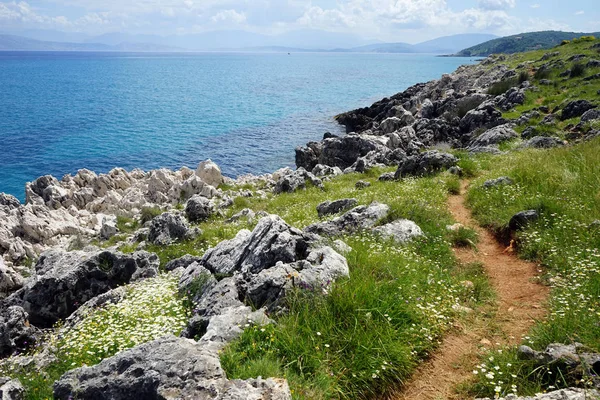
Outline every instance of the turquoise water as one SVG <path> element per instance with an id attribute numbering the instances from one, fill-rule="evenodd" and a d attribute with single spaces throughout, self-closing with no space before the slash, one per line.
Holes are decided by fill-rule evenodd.
<path id="1" fill-rule="evenodd" d="M 319 139 L 325 131 L 336 132 L 342 130 L 333 120 L 333 115 L 355 108 L 365 106 L 378 99 L 398 92 L 415 83 L 436 78 L 471 60 L 418 55 L 366 54 L 175 54 L 0 53 L 0 190 L 23 199 L 25 183 L 47 173 L 60 177 L 83 168 L 105 173 L 114 167 L 152 169 L 161 167 L 178 168 L 184 165 L 194 167 L 203 159 L 211 158 L 220 165 L 226 175 L 235 176 L 244 173 L 266 173 L 294 163 L 294 147 Z"/>

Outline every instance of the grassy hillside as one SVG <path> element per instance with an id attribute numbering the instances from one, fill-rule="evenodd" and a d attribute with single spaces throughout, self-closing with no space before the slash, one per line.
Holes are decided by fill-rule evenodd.
<path id="1" fill-rule="evenodd" d="M 565 40 L 571 40 L 583 36 L 600 36 L 600 33 L 582 33 L 551 31 L 525 33 L 496 39 L 471 47 L 465 49 L 457 53 L 457 56 L 472 57 L 484 57 L 493 54 L 500 54 L 498 53 L 511 54 L 535 50 L 552 48 Z"/>

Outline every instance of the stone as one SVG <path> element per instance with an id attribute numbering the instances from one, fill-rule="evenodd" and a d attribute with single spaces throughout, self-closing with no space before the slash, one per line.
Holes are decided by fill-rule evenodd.
<path id="1" fill-rule="evenodd" d="M 582 116 L 586 111 L 596 108 L 596 106 L 586 100 L 576 100 L 578 101 L 573 101 L 567 104 L 562 111 L 561 120 L 565 120 Z"/>
<path id="2" fill-rule="evenodd" d="M 22 276 L 16 272 L 11 268 L 5 265 L 5 264 L 1 256 L 0 259 L 0 298 L 4 297 L 8 295 L 18 289 L 22 287 L 24 281 Z"/>
<path id="3" fill-rule="evenodd" d="M 353 165 L 359 157 L 363 157 L 373 150 L 378 153 L 382 153 L 390 150 L 382 142 L 373 137 L 368 137 L 356 135 L 351 135 L 335 139 L 328 139 L 323 142 L 323 149 L 318 161 L 322 164 L 334 167 L 338 167 L 343 170 Z"/>
<path id="4" fill-rule="evenodd" d="M 356 182 L 355 187 L 356 189 L 360 190 L 365 189 L 371 186 L 371 183 L 366 181 L 360 180 Z"/>
<path id="5" fill-rule="evenodd" d="M 501 125 L 505 123 L 501 113 L 495 109 L 495 103 L 488 101 L 486 101 L 479 106 L 474 110 L 469 111 L 460 121 L 460 128 L 462 132 L 472 132 L 478 129 L 483 128 L 489 129 L 495 126 Z"/>
<path id="6" fill-rule="evenodd" d="M 0 356 L 9 356 L 13 354 L 23 352 L 37 342 L 37 337 L 39 333 L 36 328 L 30 325 L 27 312 L 20 306 L 11 306 L 2 312 L 0 319 Z"/>
<path id="7" fill-rule="evenodd" d="M 351 233 L 360 230 L 372 228 L 380 220 L 386 217 L 389 212 L 389 206 L 375 202 L 368 206 L 359 206 L 330 221 L 314 224 L 307 227 L 305 231 L 310 233 L 321 234 L 329 236 L 338 236 L 344 233 Z"/>
<path id="8" fill-rule="evenodd" d="M 538 210 L 525 210 L 527 211 L 522 211 L 514 215 L 509 222 L 509 229 L 513 231 L 524 229 L 529 224 L 538 220 L 540 216 Z"/>
<path id="9" fill-rule="evenodd" d="M 424 234 L 420 227 L 415 222 L 405 219 L 400 219 L 374 229 L 375 232 L 383 236 L 383 237 L 392 239 L 399 244 L 403 244 L 408 242 L 415 238 L 424 236 Z"/>
<path id="10" fill-rule="evenodd" d="M 220 167 L 218 165 L 209 159 L 200 163 L 197 168 L 195 173 L 201 180 L 211 186 L 217 187 L 224 182 Z"/>
<path id="11" fill-rule="evenodd" d="M 9 194 L 4 193 L 0 193 L 0 206 L 5 206 L 10 210 L 15 209 L 20 207 L 21 205 L 20 201 L 15 197 Z"/>
<path id="12" fill-rule="evenodd" d="M 318 178 L 314 175 L 301 167 L 296 170 L 297 171 L 292 171 L 281 176 L 277 182 L 273 192 L 277 194 L 285 192 L 289 193 L 293 192 L 297 190 L 306 188 L 306 182 L 309 181 L 313 185 L 317 187 L 324 188 L 322 180 Z"/>
<path id="13" fill-rule="evenodd" d="M 186 216 L 190 222 L 201 222 L 206 220 L 212 216 L 215 212 L 215 206 L 214 202 L 207 198 L 203 197 L 199 195 L 195 195 L 189 199 L 186 204 L 185 211 Z"/>
<path id="14" fill-rule="evenodd" d="M 500 186 L 507 185 L 512 185 L 515 183 L 514 182 L 511 178 L 504 176 L 495 179 L 484 181 L 483 187 L 487 189 Z"/>
<path id="15" fill-rule="evenodd" d="M 515 395 L 508 395 L 504 398 L 500 398 L 497 400 L 588 400 L 600 398 L 600 392 L 593 390 L 588 390 L 573 388 L 569 389 L 564 389 L 558 390 L 536 395 L 537 396 L 529 396 L 519 397 Z M 478 400 L 494 400 L 489 398 L 477 399 Z"/>
<path id="16" fill-rule="evenodd" d="M 154 218 L 151 222 L 148 237 L 148 241 L 154 244 L 164 246 L 169 245 L 176 241 L 183 240 L 190 238 L 191 234 L 188 224 L 181 215 L 169 212 L 166 212 Z"/>
<path id="17" fill-rule="evenodd" d="M 317 164 L 312 170 L 312 173 L 317 177 L 333 176 L 337 176 L 343 174 L 343 171 L 338 167 L 332 167 L 325 165 L 321 164 Z"/>
<path id="18" fill-rule="evenodd" d="M 517 132 L 512 129 L 511 125 L 501 125 L 488 130 L 476 138 L 471 142 L 470 147 L 483 147 L 492 145 L 496 145 L 501 143 L 518 137 Z"/>
<path id="19" fill-rule="evenodd" d="M 102 399 L 123 400 L 135 398 L 146 399 L 214 399 L 227 400 L 256 399 L 291 400 L 291 394 L 286 383 L 282 381 L 268 380 L 229 381 L 221 367 L 218 353 L 209 346 L 189 339 L 167 336 L 124 351 L 92 367 L 83 367 L 67 372 L 54 385 L 54 398 L 61 400 L 76 398 L 82 400 Z"/>
<path id="20" fill-rule="evenodd" d="M 155 254 L 144 252 L 136 252 L 132 254 L 124 254 L 117 252 L 105 251 L 90 253 L 79 251 L 71 252 L 49 251 L 42 254 L 35 267 L 35 276 L 26 281 L 24 287 L 5 299 L 5 304 L 22 306 L 29 315 L 30 322 L 39 328 L 50 328 L 59 320 L 67 318 L 84 303 L 97 296 L 119 286 L 141 279 L 155 276 L 158 272 L 160 262 Z"/>
<path id="21" fill-rule="evenodd" d="M 241 220 L 241 219 L 245 219 L 249 221 L 254 220 L 255 216 L 256 218 L 256 213 L 252 210 L 248 208 L 245 208 L 228 219 L 227 220 L 226 222 L 231 223 L 237 222 Z"/>
<path id="22" fill-rule="evenodd" d="M 117 218 L 114 216 L 104 216 L 102 222 L 102 226 L 100 232 L 100 237 L 105 240 L 107 240 L 118 234 L 119 230 L 117 226 Z"/>
<path id="23" fill-rule="evenodd" d="M 557 147 L 561 147 L 565 145 L 564 141 L 558 138 L 552 137 L 539 136 L 535 136 L 522 144 L 521 147 L 526 148 L 532 148 L 547 149 Z"/>
<path id="24" fill-rule="evenodd" d="M 164 270 L 168 272 L 173 271 L 180 268 L 186 269 L 189 265 L 196 262 L 200 262 L 202 258 L 200 257 L 194 256 L 187 254 L 182 257 L 170 261 L 165 265 Z"/>
<path id="25" fill-rule="evenodd" d="M 0 399 L 5 400 L 25 400 L 25 389 L 18 379 L 4 378 L 0 378 Z"/>
<path id="26" fill-rule="evenodd" d="M 395 173 L 393 172 L 388 172 L 390 173 L 385 173 L 379 176 L 378 180 L 381 181 L 393 181 L 397 178 L 395 178 Z"/>
<path id="27" fill-rule="evenodd" d="M 353 198 L 347 199 L 342 199 L 331 202 L 332 201 L 327 201 L 319 204 L 317 207 L 317 211 L 320 218 L 329 215 L 339 213 L 339 212 L 348 210 L 354 207 L 358 204 L 357 200 Z"/>
<path id="28" fill-rule="evenodd" d="M 581 118 L 581 122 L 587 122 L 600 119 L 600 110 L 596 109 L 592 109 L 587 111 L 583 114 Z"/>
<path id="29" fill-rule="evenodd" d="M 404 162 L 401 162 L 395 174 L 395 178 L 398 179 L 408 176 L 420 176 L 430 174 L 439 171 L 447 169 L 456 165 L 458 161 L 456 157 L 448 153 L 442 153 L 436 150 L 428 151 L 415 156 L 408 157 Z"/>
<path id="30" fill-rule="evenodd" d="M 348 255 L 352 250 L 352 248 L 347 244 L 343 241 L 339 239 L 337 239 L 333 241 L 333 246 L 336 251 L 343 255 Z"/>

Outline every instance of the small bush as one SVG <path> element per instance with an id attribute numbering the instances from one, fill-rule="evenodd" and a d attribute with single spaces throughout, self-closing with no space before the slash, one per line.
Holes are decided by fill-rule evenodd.
<path id="1" fill-rule="evenodd" d="M 471 247 L 475 248 L 478 241 L 478 234 L 472 229 L 463 227 L 459 227 L 459 228 L 450 232 L 450 240 L 455 247 Z"/>
<path id="2" fill-rule="evenodd" d="M 571 71 L 570 75 L 572 78 L 576 77 L 580 77 L 584 75 L 587 69 L 584 63 L 574 63 L 571 69 Z"/>
<path id="3" fill-rule="evenodd" d="M 460 179 L 456 176 L 450 176 L 446 181 L 446 186 L 448 193 L 455 195 L 459 195 L 460 194 L 461 184 Z"/>
<path id="4" fill-rule="evenodd" d="M 140 224 L 143 225 L 147 222 L 162 214 L 162 210 L 158 207 L 145 207 L 141 209 Z"/>
<path id="5" fill-rule="evenodd" d="M 501 95 L 505 93 L 510 89 L 518 84 L 518 83 L 517 79 L 508 79 L 506 80 L 500 81 L 495 83 L 491 85 L 487 92 L 490 95 L 496 96 Z"/>
<path id="6" fill-rule="evenodd" d="M 528 71 L 521 71 L 519 74 L 518 79 L 518 83 L 520 84 L 530 79 L 530 75 Z"/>
<path id="7" fill-rule="evenodd" d="M 569 44 L 572 41 L 568 40 L 563 40 L 560 44 L 560 46 L 564 46 Z"/>
<path id="8" fill-rule="evenodd" d="M 596 40 L 596 38 L 594 36 L 590 35 L 586 36 L 583 36 L 579 38 L 574 40 L 576 42 L 591 42 Z"/>
<path id="9" fill-rule="evenodd" d="M 537 81 L 550 78 L 551 74 L 551 70 L 544 68 L 540 68 L 535 72 L 534 77 L 534 79 L 539 80 Z"/>

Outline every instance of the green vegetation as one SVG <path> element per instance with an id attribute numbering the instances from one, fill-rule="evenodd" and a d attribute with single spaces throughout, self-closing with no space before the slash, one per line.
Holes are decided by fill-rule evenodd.
<path id="1" fill-rule="evenodd" d="M 128 286 L 123 300 L 115 304 L 109 303 L 99 308 L 90 310 L 82 315 L 81 321 L 73 326 L 59 326 L 46 340 L 45 347 L 50 349 L 50 353 L 43 356 L 54 360 L 41 370 L 32 365 L 24 365 L 9 358 L 0 364 L 0 375 L 5 376 L 18 377 L 26 389 L 26 398 L 31 400 L 52 399 L 52 384 L 67 371 L 86 365 L 95 365 L 104 359 L 124 350 L 169 334 L 178 335 L 186 324 L 189 314 L 182 300 L 177 294 L 178 277 L 174 275 L 162 275 L 155 278 L 148 279 Z M 34 355 L 40 352 L 33 350 Z"/>
<path id="2" fill-rule="evenodd" d="M 586 42 L 591 40 L 595 37 L 599 37 L 600 33 L 595 33 L 585 36 L 581 33 L 553 31 L 536 32 L 524 33 L 495 39 L 460 51 L 456 56 L 471 57 L 485 57 L 491 54 L 511 54 L 536 50 L 546 50 L 554 47 L 558 45 L 564 45 L 572 42 Z"/>
<path id="3" fill-rule="evenodd" d="M 549 305 L 550 313 L 546 321 L 540 321 L 526 338 L 524 343 L 540 351 L 551 343 L 568 343 L 579 342 L 595 351 L 600 351 L 600 304 L 597 299 L 600 288 L 600 231 L 594 221 L 600 219 L 600 139 L 572 147 L 547 151 L 524 151 L 499 157 L 492 168 L 474 183 L 469 195 L 469 202 L 477 219 L 483 224 L 495 230 L 503 230 L 514 213 L 527 209 L 538 209 L 542 218 L 517 236 L 520 253 L 523 257 L 540 263 L 546 271 L 546 278 L 553 290 Z M 520 394 L 531 394 L 543 390 L 584 384 L 555 370 L 536 368 L 534 364 L 519 360 L 515 349 L 510 348 L 499 354 L 487 354 L 477 369 L 478 380 L 473 389 L 477 395 L 493 395 L 497 386 L 502 394 L 511 393 L 514 384 Z M 515 181 L 514 185 L 485 189 L 481 187 L 482 180 L 507 175 Z M 496 371 L 504 372 L 501 379 Z"/>

